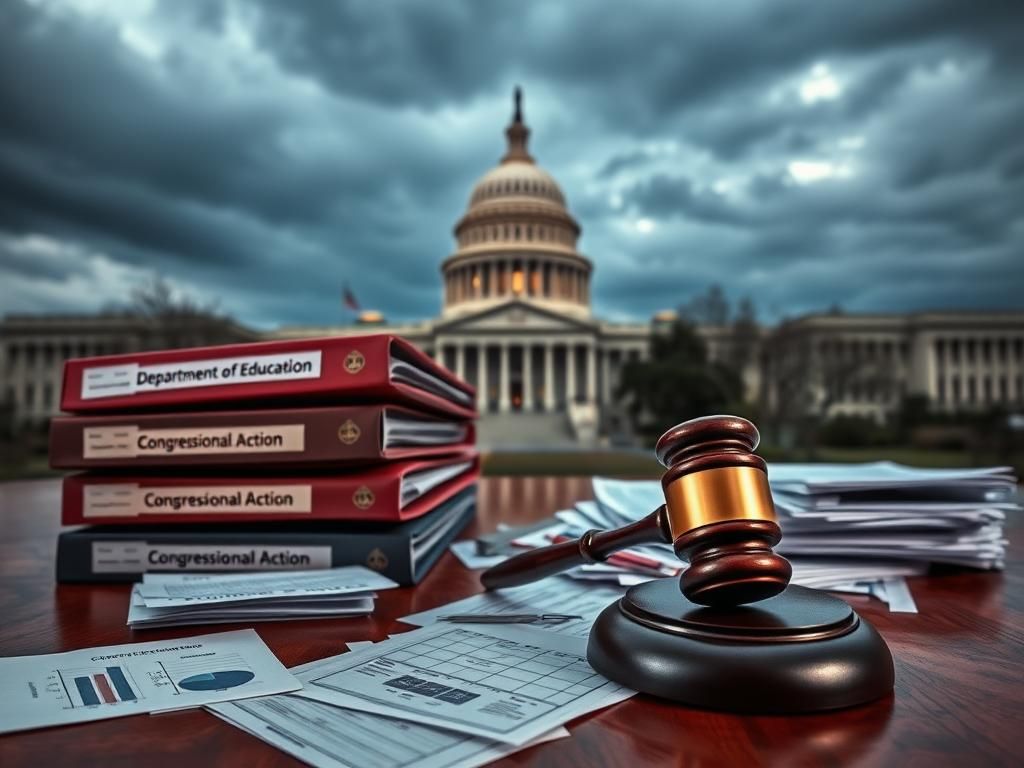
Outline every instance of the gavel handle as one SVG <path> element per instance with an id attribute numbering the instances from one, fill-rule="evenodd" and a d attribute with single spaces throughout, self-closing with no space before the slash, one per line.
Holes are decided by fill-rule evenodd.
<path id="1" fill-rule="evenodd" d="M 632 524 L 610 531 L 591 530 L 578 539 L 533 550 L 513 557 L 485 571 L 480 577 L 485 589 L 496 589 L 526 584 L 583 564 L 602 562 L 616 551 L 640 544 L 659 543 L 671 543 L 672 539 L 664 505 L 647 516 Z"/>

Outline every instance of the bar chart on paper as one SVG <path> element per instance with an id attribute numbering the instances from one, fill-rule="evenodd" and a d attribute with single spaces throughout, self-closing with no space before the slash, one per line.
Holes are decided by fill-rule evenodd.
<path id="1" fill-rule="evenodd" d="M 137 701 L 142 697 L 139 691 L 139 687 L 131 677 L 130 671 L 122 666 L 116 665 L 96 668 L 74 669 L 56 669 L 51 676 L 50 685 L 58 696 L 63 692 L 64 708 Z"/>
<path id="2" fill-rule="evenodd" d="M 194 637 L 82 649 L 51 654 L 0 658 L 0 734 L 44 726 L 120 717 L 138 713 L 177 710 L 235 698 L 289 692 L 300 688 L 299 683 L 282 665 L 253 630 L 241 630 Z"/>

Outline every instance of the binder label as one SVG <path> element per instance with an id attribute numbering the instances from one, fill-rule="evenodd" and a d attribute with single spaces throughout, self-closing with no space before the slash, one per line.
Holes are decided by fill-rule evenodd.
<path id="1" fill-rule="evenodd" d="M 129 364 L 91 367 L 83 370 L 81 390 L 81 399 L 93 399 L 117 396 L 128 396 L 144 392 L 207 387 L 211 386 L 320 378 L 321 372 L 321 351 L 313 351 L 165 363 L 150 365 Z"/>
<path id="2" fill-rule="evenodd" d="M 312 489 L 310 485 L 182 486 L 159 487 L 125 483 L 110 484 L 92 484 L 83 486 L 83 517 L 123 517 L 128 518 L 151 514 L 271 513 L 311 513 Z"/>
<path id="3" fill-rule="evenodd" d="M 97 541 L 92 544 L 92 573 L 138 573 L 152 571 L 209 571 L 260 570 L 307 570 L 330 568 L 332 564 L 331 546 L 298 546 L 202 545 L 152 544 L 142 541 Z"/>
<path id="4" fill-rule="evenodd" d="M 295 424 L 179 429 L 143 429 L 135 425 L 128 424 L 116 426 L 88 427 L 83 429 L 83 458 L 88 459 L 106 459 L 148 457 L 154 456 L 269 453 L 300 452 L 304 450 L 304 424 Z"/>

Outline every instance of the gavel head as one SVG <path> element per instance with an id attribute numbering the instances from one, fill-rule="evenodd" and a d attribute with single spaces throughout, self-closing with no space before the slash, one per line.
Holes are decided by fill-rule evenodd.
<path id="1" fill-rule="evenodd" d="M 681 577 L 681 591 L 691 602 L 711 606 L 729 606 L 754 602 L 779 594 L 788 585 L 792 572 L 789 562 L 771 550 L 781 540 L 781 531 L 777 523 L 764 460 L 753 453 L 759 442 L 759 434 L 753 423 L 736 416 L 709 416 L 688 421 L 671 428 L 659 440 L 656 447 L 657 458 L 667 469 L 662 479 L 665 502 L 665 515 L 677 555 L 691 563 Z"/>

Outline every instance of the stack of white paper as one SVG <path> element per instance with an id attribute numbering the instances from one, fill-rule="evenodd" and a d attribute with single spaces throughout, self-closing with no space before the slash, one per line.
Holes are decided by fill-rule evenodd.
<path id="1" fill-rule="evenodd" d="M 1009 467 L 953 470 L 911 468 L 887 462 L 864 464 L 773 464 L 769 469 L 771 488 L 784 538 L 778 549 L 782 554 L 812 557 L 846 563 L 869 560 L 901 561 L 905 564 L 944 563 L 990 569 L 1003 567 L 1006 542 L 1002 532 L 1006 513 L 1019 508 L 1015 498 L 1016 480 Z M 594 478 L 594 490 L 600 512 L 618 525 L 635 520 L 663 502 L 660 482 L 628 482 Z"/>
<path id="2" fill-rule="evenodd" d="M 828 590 L 871 595 L 887 603 L 892 611 L 917 612 L 904 577 L 924 574 L 932 562 L 988 569 L 1003 567 L 1006 542 L 1003 531 L 1006 513 L 1019 508 L 1015 499 L 1016 479 L 1008 467 L 953 470 L 916 469 L 887 462 L 849 465 L 817 464 L 772 464 L 768 475 L 784 539 L 776 549 L 793 562 L 793 583 Z M 597 477 L 593 481 L 595 501 L 578 502 L 572 509 L 557 512 L 552 526 L 515 540 L 515 545 L 521 549 L 543 546 L 567 537 L 577 537 L 592 529 L 610 530 L 634 522 L 665 502 L 659 481 L 623 481 Z M 572 578 L 629 586 L 654 578 L 676 575 L 684 568 L 668 544 L 630 548 L 599 564 L 584 566 L 568 573 Z M 459 552 L 460 559 L 470 567 L 479 565 L 469 552 Z"/>
<path id="3" fill-rule="evenodd" d="M 395 582 L 362 566 L 351 566 L 326 570 L 260 573 L 256 574 L 145 574 L 142 581 L 133 587 L 127 624 L 135 628 L 145 628 L 183 625 L 363 615 L 373 612 L 376 590 L 398 587 Z"/>
<path id="4" fill-rule="evenodd" d="M 891 610 L 916 611 L 903 577 L 925 573 L 932 562 L 988 569 L 1003 567 L 1006 543 L 1003 530 L 1006 513 L 1018 509 L 1015 478 L 1008 467 L 972 469 L 918 469 L 885 462 L 862 464 L 772 464 L 768 474 L 784 540 L 776 549 L 791 560 L 794 567 L 793 583 L 825 589 L 870 594 L 889 603 Z M 595 503 L 578 505 L 572 513 L 558 513 L 558 519 L 570 523 L 571 534 L 582 532 L 577 516 L 599 519 L 611 528 L 639 519 L 664 501 L 659 482 L 629 482 L 594 478 Z M 638 575 L 620 576 L 620 583 L 637 583 Z"/>
<path id="5" fill-rule="evenodd" d="M 774 499 L 785 535 L 780 551 L 786 554 L 822 557 L 898 559 L 907 562 L 942 563 L 988 569 L 1003 567 L 1006 543 L 1003 530 L 1006 513 L 1019 509 L 1015 498 L 1017 481 L 1009 467 L 952 470 L 911 468 L 887 462 L 857 465 L 772 465 L 769 472 Z"/>

